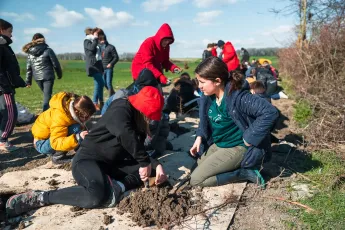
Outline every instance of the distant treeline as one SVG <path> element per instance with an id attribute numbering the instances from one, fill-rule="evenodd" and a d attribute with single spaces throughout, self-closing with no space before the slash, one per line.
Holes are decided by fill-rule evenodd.
<path id="1" fill-rule="evenodd" d="M 250 56 L 277 56 L 277 54 L 280 48 L 275 47 L 267 48 L 247 48 L 243 47 L 249 52 Z M 240 54 L 240 50 L 238 50 L 236 51 L 238 55 Z"/>
<path id="2" fill-rule="evenodd" d="M 276 56 L 277 52 L 280 48 L 248 48 L 247 50 L 250 54 L 252 56 Z M 83 53 L 63 53 L 61 54 L 57 54 L 58 59 L 61 60 L 85 60 L 85 54 Z M 135 53 L 132 53 L 126 52 L 119 55 L 120 61 L 132 61 L 134 57 Z M 26 58 L 27 56 L 26 54 L 20 53 L 16 55 L 19 58 Z M 236 51 L 239 55 L 240 51 L 240 50 Z"/>

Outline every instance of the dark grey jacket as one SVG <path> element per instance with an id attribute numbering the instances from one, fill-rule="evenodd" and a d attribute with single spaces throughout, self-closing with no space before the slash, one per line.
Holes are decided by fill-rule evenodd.
<path id="1" fill-rule="evenodd" d="M 86 66 L 86 72 L 88 76 L 91 76 L 96 73 L 103 73 L 103 68 L 102 61 L 96 59 L 97 49 L 98 42 L 98 38 L 95 38 L 92 40 L 87 37 L 91 36 L 89 34 L 84 41 L 84 47 Z"/>
<path id="2" fill-rule="evenodd" d="M 117 52 L 115 46 L 112 45 L 107 42 L 106 42 L 104 51 L 102 53 L 102 60 L 103 68 L 106 69 L 108 64 L 111 64 L 111 67 L 109 68 L 114 68 L 114 65 L 119 61 L 119 57 Z"/>
<path id="3" fill-rule="evenodd" d="M 23 47 L 22 51 L 28 54 L 27 60 L 27 64 L 26 71 L 27 69 L 26 78 L 26 83 L 30 85 L 32 84 L 32 76 L 36 80 L 54 80 L 55 78 L 54 69 L 58 78 L 62 78 L 62 72 L 60 64 L 54 52 L 45 42 L 44 38 L 41 39 L 38 39 L 27 44 Z"/>

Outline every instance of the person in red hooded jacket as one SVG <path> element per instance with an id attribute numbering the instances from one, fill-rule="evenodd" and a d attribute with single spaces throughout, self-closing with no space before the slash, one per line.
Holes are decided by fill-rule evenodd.
<path id="1" fill-rule="evenodd" d="M 223 62 L 225 62 L 228 67 L 228 71 L 232 71 L 238 68 L 240 63 L 235 50 L 231 42 L 225 42 L 221 40 L 219 40 L 217 44 L 220 49 L 221 47 L 223 54 Z"/>
<path id="2" fill-rule="evenodd" d="M 165 22 L 159 29 L 155 35 L 146 39 L 141 45 L 132 62 L 131 68 L 133 79 L 136 80 L 142 70 L 146 68 L 150 70 L 158 81 L 163 84 L 167 84 L 167 77 L 163 73 L 163 68 L 172 72 L 176 73 L 180 73 L 181 69 L 170 61 L 169 58 L 170 46 L 174 41 L 174 36 L 170 26 Z"/>
<path id="3" fill-rule="evenodd" d="M 218 47 L 216 43 L 213 43 L 213 47 L 211 51 L 212 55 L 213 56 L 217 57 L 217 49 Z"/>

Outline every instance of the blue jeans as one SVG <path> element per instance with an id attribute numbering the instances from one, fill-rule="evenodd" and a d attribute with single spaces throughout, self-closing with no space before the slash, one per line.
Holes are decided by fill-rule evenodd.
<path id="1" fill-rule="evenodd" d="M 104 81 L 102 75 L 102 73 L 96 73 L 92 75 L 92 76 L 94 80 L 94 88 L 93 101 L 96 105 L 97 104 L 104 101 L 103 98 L 103 93 Z"/>
<path id="2" fill-rule="evenodd" d="M 113 84 L 112 86 L 113 74 L 113 68 L 108 68 L 110 69 L 105 69 L 104 71 L 103 78 L 104 76 L 105 87 L 109 92 L 109 96 L 113 95 L 114 93 Z"/>
<path id="3" fill-rule="evenodd" d="M 53 154 L 57 151 L 52 148 L 50 143 L 50 139 L 45 139 L 47 140 L 39 140 L 36 142 L 36 146 L 35 148 L 39 153 L 44 154 L 51 155 L 49 154 Z M 80 124 L 76 123 L 68 127 L 68 136 L 73 135 L 71 134 L 76 134 L 80 132 L 81 132 L 81 128 Z"/>
<path id="4" fill-rule="evenodd" d="M 43 93 L 44 94 L 43 101 L 43 112 L 49 109 L 49 102 L 51 98 L 53 89 L 54 82 L 54 78 L 53 80 L 37 80 L 36 82 L 39 87 Z"/>

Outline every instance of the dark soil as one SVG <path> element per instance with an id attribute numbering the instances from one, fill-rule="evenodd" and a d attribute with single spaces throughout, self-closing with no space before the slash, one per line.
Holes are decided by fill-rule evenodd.
<path id="1" fill-rule="evenodd" d="M 79 207 L 74 206 L 70 208 L 70 211 L 73 212 L 72 217 L 76 217 L 84 214 L 91 209 L 87 209 Z"/>
<path id="2" fill-rule="evenodd" d="M 53 173 L 52 178 L 55 178 L 61 176 L 60 174 L 54 174 Z"/>
<path id="3" fill-rule="evenodd" d="M 72 169 L 72 162 L 68 162 L 70 163 L 61 164 L 58 168 L 59 169 L 63 169 L 67 171 L 71 171 Z"/>
<path id="4" fill-rule="evenodd" d="M 54 187 L 60 184 L 61 183 L 56 180 L 54 179 L 51 180 L 46 183 Z"/>
<path id="5" fill-rule="evenodd" d="M 195 197 L 192 193 L 184 191 L 177 194 L 169 194 L 169 188 L 161 188 L 155 187 L 149 189 L 141 190 L 133 193 L 129 196 L 123 199 L 118 206 L 118 214 L 129 213 L 132 220 L 140 226 L 145 227 L 153 225 L 157 225 L 158 228 L 170 228 L 171 226 L 178 225 L 185 217 L 201 213 L 204 207 L 204 202 L 201 197 Z"/>
<path id="6" fill-rule="evenodd" d="M 113 222 L 113 218 L 110 216 L 106 214 L 104 214 L 103 219 L 103 223 L 106 225 L 108 225 L 112 223 Z"/>

